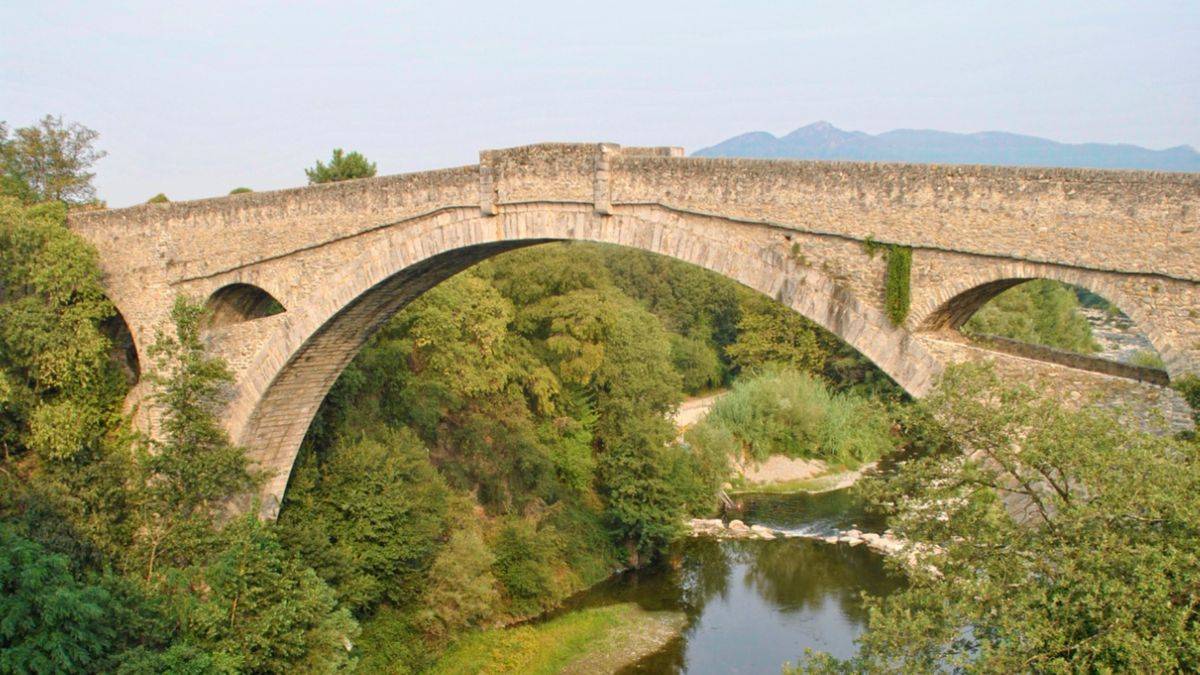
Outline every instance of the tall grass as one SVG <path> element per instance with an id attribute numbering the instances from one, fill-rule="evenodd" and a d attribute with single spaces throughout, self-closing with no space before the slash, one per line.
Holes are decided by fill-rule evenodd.
<path id="1" fill-rule="evenodd" d="M 852 394 L 831 394 L 822 381 L 810 375 L 786 368 L 772 368 L 736 382 L 731 392 L 718 400 L 706 419 L 687 435 L 688 442 L 703 447 L 715 442 L 726 448 L 735 447 L 746 457 L 761 461 L 774 454 L 796 458 L 817 459 L 851 468 L 877 459 L 893 447 L 889 421 L 880 406 L 868 399 Z"/>

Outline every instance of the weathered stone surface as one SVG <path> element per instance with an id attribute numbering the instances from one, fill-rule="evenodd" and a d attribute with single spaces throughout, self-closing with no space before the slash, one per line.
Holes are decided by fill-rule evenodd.
<path id="1" fill-rule="evenodd" d="M 270 477 L 261 496 L 269 516 L 282 497 L 297 449 L 326 391 L 372 333 L 418 294 L 451 275 L 496 253 L 548 241 L 581 240 L 618 244 L 667 255 L 723 274 L 780 301 L 845 339 L 915 396 L 929 391 L 945 362 L 993 354 L 940 344 L 942 331 L 955 328 L 993 295 L 1028 278 L 1049 278 L 1085 286 L 1114 302 L 1137 323 L 1163 357 L 1172 378 L 1200 367 L 1200 176 L 1166 173 L 683 158 L 677 148 L 623 148 L 610 144 L 549 144 L 482 152 L 476 166 L 202 200 L 72 214 L 69 225 L 97 246 L 109 294 L 128 323 L 141 361 L 179 292 L 206 299 L 234 283 L 254 286 L 277 298 L 285 313 L 213 329 L 209 336 L 213 348 L 228 359 L 236 377 L 225 425 Z M 913 246 L 912 310 L 904 326 L 892 326 L 882 313 L 885 257 L 866 252 L 866 239 Z M 1151 389 L 1112 385 L 1114 378 L 1056 365 L 1059 380 L 1144 399 Z M 153 431 L 153 414 L 142 407 L 141 424 Z M 1178 401 L 1156 392 L 1153 403 Z"/>

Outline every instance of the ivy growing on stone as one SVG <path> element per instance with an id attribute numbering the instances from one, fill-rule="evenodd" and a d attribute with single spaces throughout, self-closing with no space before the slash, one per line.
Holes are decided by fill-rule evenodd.
<path id="1" fill-rule="evenodd" d="M 873 234 L 869 234 L 862 242 L 862 246 L 865 253 L 872 259 L 880 252 L 886 249 L 887 245 L 879 242 L 875 239 Z"/>
<path id="2" fill-rule="evenodd" d="M 908 314 L 911 300 L 910 293 L 910 278 L 912 254 L 911 247 L 892 244 L 888 249 L 887 270 L 885 292 L 885 306 L 887 314 L 894 325 L 902 325 Z"/>

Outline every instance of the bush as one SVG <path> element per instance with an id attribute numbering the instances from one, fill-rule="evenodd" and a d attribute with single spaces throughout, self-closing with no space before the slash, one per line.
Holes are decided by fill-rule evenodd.
<path id="1" fill-rule="evenodd" d="M 491 570 L 496 558 L 488 548 L 477 526 L 458 530 L 452 533 L 448 542 L 439 552 L 428 574 L 428 587 L 423 600 L 424 609 L 421 614 L 421 622 L 425 632 L 439 638 L 444 638 L 467 627 L 479 625 L 493 615 L 498 598 L 497 581 Z"/>
<path id="2" fill-rule="evenodd" d="M 768 369 L 750 379 L 737 382 L 731 392 L 717 401 L 706 420 L 691 431 L 686 438 L 693 444 L 714 451 L 718 448 L 728 451 L 732 444 L 738 453 L 761 461 L 775 453 L 795 458 L 818 459 L 848 467 L 875 460 L 893 447 L 888 420 L 881 409 L 867 399 L 850 394 L 831 394 L 821 381 L 809 375 L 788 369 Z"/>
<path id="3" fill-rule="evenodd" d="M 724 371 L 718 353 L 712 346 L 702 339 L 671 334 L 671 360 L 676 370 L 681 376 L 683 389 L 686 393 L 696 394 L 718 387 L 724 380 Z"/>
<path id="4" fill-rule="evenodd" d="M 1193 413 L 1193 417 L 1198 425 L 1200 425 L 1200 376 L 1193 374 L 1187 374 L 1178 378 L 1172 383 L 1172 387 L 1179 391 L 1192 408 Z"/>
<path id="5" fill-rule="evenodd" d="M 553 597 L 555 543 L 551 534 L 538 531 L 535 524 L 524 519 L 510 518 L 501 528 L 493 544 L 494 560 L 492 571 L 503 587 L 510 602 L 510 611 L 515 616 L 526 616 L 541 611 Z"/>

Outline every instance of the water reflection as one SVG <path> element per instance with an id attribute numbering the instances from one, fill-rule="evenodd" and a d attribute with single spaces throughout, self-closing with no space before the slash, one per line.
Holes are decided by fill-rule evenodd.
<path id="1" fill-rule="evenodd" d="M 862 632 L 866 618 L 860 594 L 889 594 L 903 582 L 885 572 L 882 561 L 863 547 L 852 548 L 805 539 L 781 539 L 773 541 L 726 541 L 691 539 L 679 543 L 661 566 L 621 576 L 576 598 L 572 607 L 634 601 L 648 609 L 684 610 L 690 621 L 682 636 L 660 651 L 626 670 L 631 673 L 778 673 L 783 662 L 797 660 L 807 647 L 845 657 L 855 653 L 854 638 Z M 745 520 L 781 528 L 873 526 L 844 492 L 814 497 L 759 497 L 746 504 Z"/>

